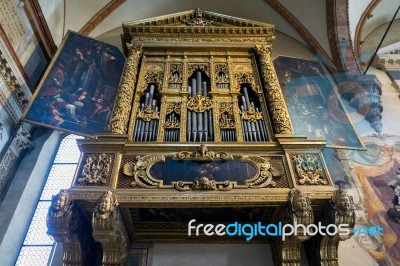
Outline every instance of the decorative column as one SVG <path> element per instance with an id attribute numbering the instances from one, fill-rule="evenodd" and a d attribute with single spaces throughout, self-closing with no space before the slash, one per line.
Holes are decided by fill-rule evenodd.
<path id="1" fill-rule="evenodd" d="M 129 242 L 126 230 L 123 223 L 116 197 L 111 191 L 106 191 L 98 201 L 92 218 L 93 235 L 94 239 L 102 245 L 102 265 L 127 265 Z"/>
<path id="2" fill-rule="evenodd" d="M 292 127 L 290 119 L 288 112 L 282 93 L 279 83 L 272 61 L 271 56 L 271 52 L 272 48 L 267 46 L 256 45 L 255 50 L 258 56 L 261 67 L 261 72 L 264 85 L 266 89 L 266 94 L 268 102 L 268 106 L 271 116 L 273 126 L 275 134 L 292 134 Z"/>
<path id="3" fill-rule="evenodd" d="M 337 190 L 329 203 L 328 207 L 323 210 L 320 222 L 322 225 L 326 227 L 326 235 L 317 234 L 304 244 L 306 245 L 307 257 L 310 265 L 338 266 L 338 250 L 339 242 L 350 238 L 353 234 L 352 230 L 355 225 L 355 208 L 353 198 L 347 194 L 346 190 L 341 189 Z M 340 235 L 338 230 L 334 230 L 333 225 L 337 227 L 342 224 L 341 230 L 346 229 L 350 232 L 348 235 Z M 343 224 L 349 225 L 344 228 Z M 328 226 L 332 224 L 332 227 Z"/>
<path id="4" fill-rule="evenodd" d="M 313 211 L 311 207 L 309 198 L 299 189 L 294 188 L 290 191 L 288 204 L 285 211 L 284 210 L 278 220 L 283 222 L 283 226 L 288 223 L 297 229 L 297 235 L 286 236 L 285 239 L 279 237 L 275 237 L 273 243 L 271 243 L 273 253 L 274 265 L 293 266 L 297 265 L 300 266 L 300 260 L 301 242 L 302 242 L 310 238 L 303 229 L 314 222 Z"/>
<path id="5" fill-rule="evenodd" d="M 97 250 L 96 244 L 90 234 L 90 225 L 82 219 L 80 214 L 74 204 L 70 199 L 69 193 L 65 190 L 61 190 L 57 195 L 53 196 L 46 220 L 48 229 L 47 234 L 53 237 L 56 242 L 63 244 L 63 259 L 62 261 L 64 266 L 75 265 L 94 265 L 96 258 L 95 254 Z"/>
<path id="6" fill-rule="evenodd" d="M 128 58 L 124 68 L 119 89 L 116 98 L 112 115 L 111 121 L 109 125 L 109 132 L 119 134 L 126 134 L 128 125 L 131 108 L 137 76 L 139 62 L 142 54 L 142 46 L 133 44 L 127 43 L 128 54 Z"/>
<path id="7" fill-rule="evenodd" d="M 0 164 L 0 192 L 1 194 L 9 178 L 9 175 L 13 169 L 21 152 L 28 147 L 32 147 L 32 142 L 28 139 L 30 135 L 26 129 L 22 126 L 20 126 L 12 141 L 5 154 L 1 159 Z"/>

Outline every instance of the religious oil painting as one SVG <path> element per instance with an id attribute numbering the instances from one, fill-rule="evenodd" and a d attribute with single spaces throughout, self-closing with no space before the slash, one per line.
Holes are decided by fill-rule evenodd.
<path id="1" fill-rule="evenodd" d="M 293 128 L 295 134 L 305 135 L 310 139 L 322 139 L 327 140 L 327 147 L 358 149 L 365 149 L 349 118 L 341 100 L 324 70 L 319 62 L 280 56 L 274 60 L 274 64 L 282 91 L 287 105 Z"/>
<path id="2" fill-rule="evenodd" d="M 117 47 L 71 32 L 68 32 L 49 68 L 46 72 L 32 100 L 23 120 L 31 123 L 85 136 L 106 132 L 108 122 L 110 118 L 120 78 L 126 58 Z"/>
<path id="3" fill-rule="evenodd" d="M 249 163 L 245 162 L 242 162 L 240 158 L 235 158 L 234 160 L 202 162 L 200 161 L 175 160 L 170 157 L 167 157 L 164 163 L 157 163 L 152 166 L 150 170 L 151 176 L 159 180 L 163 180 L 164 184 L 168 185 L 175 181 L 193 181 L 206 176 L 209 180 L 214 180 L 218 182 L 223 182 L 227 180 L 239 182 L 237 184 L 243 185 L 245 180 L 255 177 L 257 173 L 255 167 Z"/>

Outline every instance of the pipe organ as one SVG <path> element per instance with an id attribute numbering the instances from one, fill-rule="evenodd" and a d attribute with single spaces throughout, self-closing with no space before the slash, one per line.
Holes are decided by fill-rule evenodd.
<path id="1" fill-rule="evenodd" d="M 140 70 L 144 77 L 152 77 L 159 76 L 159 85 L 151 83 L 151 79 L 140 79 L 138 86 L 146 89 L 142 91 L 138 90 L 134 100 L 134 105 L 137 109 L 131 122 L 133 142 L 179 142 L 188 143 L 223 142 L 266 142 L 270 141 L 271 128 L 264 94 L 256 68 L 256 61 L 253 55 L 245 54 L 239 56 L 232 54 L 238 63 L 234 62 L 229 54 L 222 56 L 218 55 L 207 57 L 199 56 L 195 54 L 186 57 L 165 55 L 168 60 L 153 56 L 149 51 L 145 56 Z M 160 96 L 160 100 L 155 99 L 156 92 Z M 153 71 L 158 68 L 158 72 Z"/>
<path id="2" fill-rule="evenodd" d="M 125 265 L 133 247 L 138 243 L 180 241 L 185 242 L 246 242 L 243 237 L 187 236 L 187 223 L 194 218 L 200 223 L 275 223 L 308 225 L 344 222 L 350 231 L 354 225 L 354 207 L 342 209 L 339 204 L 342 198 L 350 199 L 344 191 L 335 191 L 321 152 L 327 141 L 310 139 L 293 134 L 287 109 L 272 62 L 271 55 L 274 38 L 272 25 L 217 14 L 198 9 L 146 20 L 124 23 L 122 41 L 127 58 L 111 119 L 108 134 L 78 141 L 82 153 L 80 162 L 71 188 L 54 196 L 69 201 L 64 211 L 50 207 L 48 219 L 49 234 L 64 245 L 64 264 L 80 266 L 82 257 L 94 251 L 101 260 L 103 265 Z M 322 263 L 337 266 L 337 245 L 347 237 L 337 235 L 295 235 L 283 240 L 278 237 L 255 237 L 252 241 L 270 244 L 275 265 L 300 265 L 300 248 L 306 244 L 313 265 Z M 78 218 L 86 221 L 89 230 L 76 231 Z"/>

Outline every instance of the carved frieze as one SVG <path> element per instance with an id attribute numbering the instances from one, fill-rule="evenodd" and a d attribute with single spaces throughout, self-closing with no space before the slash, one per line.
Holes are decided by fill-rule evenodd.
<path id="1" fill-rule="evenodd" d="M 233 160 L 233 155 L 226 152 L 220 152 L 208 151 L 208 147 L 206 145 L 202 144 L 201 144 L 198 151 L 192 152 L 186 151 L 182 151 L 177 154 L 173 157 L 173 159 L 180 160 L 187 160 L 204 161 L 225 160 Z"/>
<path id="2" fill-rule="evenodd" d="M 302 185 L 327 185 L 329 184 L 327 175 L 326 170 L 323 165 L 321 156 L 319 154 L 313 153 L 308 154 L 305 153 L 301 154 L 290 154 L 290 160 L 294 169 L 296 181 L 297 184 Z"/>
<path id="3" fill-rule="evenodd" d="M 97 154 L 85 154 L 81 163 L 82 164 L 80 174 L 77 179 L 76 185 L 85 185 L 106 186 L 110 184 L 114 161 L 115 154 L 103 153 Z"/>

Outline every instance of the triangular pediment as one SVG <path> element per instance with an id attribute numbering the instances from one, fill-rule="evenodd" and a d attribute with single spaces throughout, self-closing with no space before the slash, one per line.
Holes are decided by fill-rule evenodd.
<path id="1" fill-rule="evenodd" d="M 274 26 L 270 24 L 234 17 L 220 14 L 212 12 L 199 9 L 197 9 L 157 17 L 141 20 L 134 21 L 123 23 L 123 27 L 146 26 L 156 26 L 163 27 L 167 26 L 176 27 L 188 27 L 195 26 L 208 27 L 206 26 L 215 27 L 256 27 L 273 28 Z"/>

